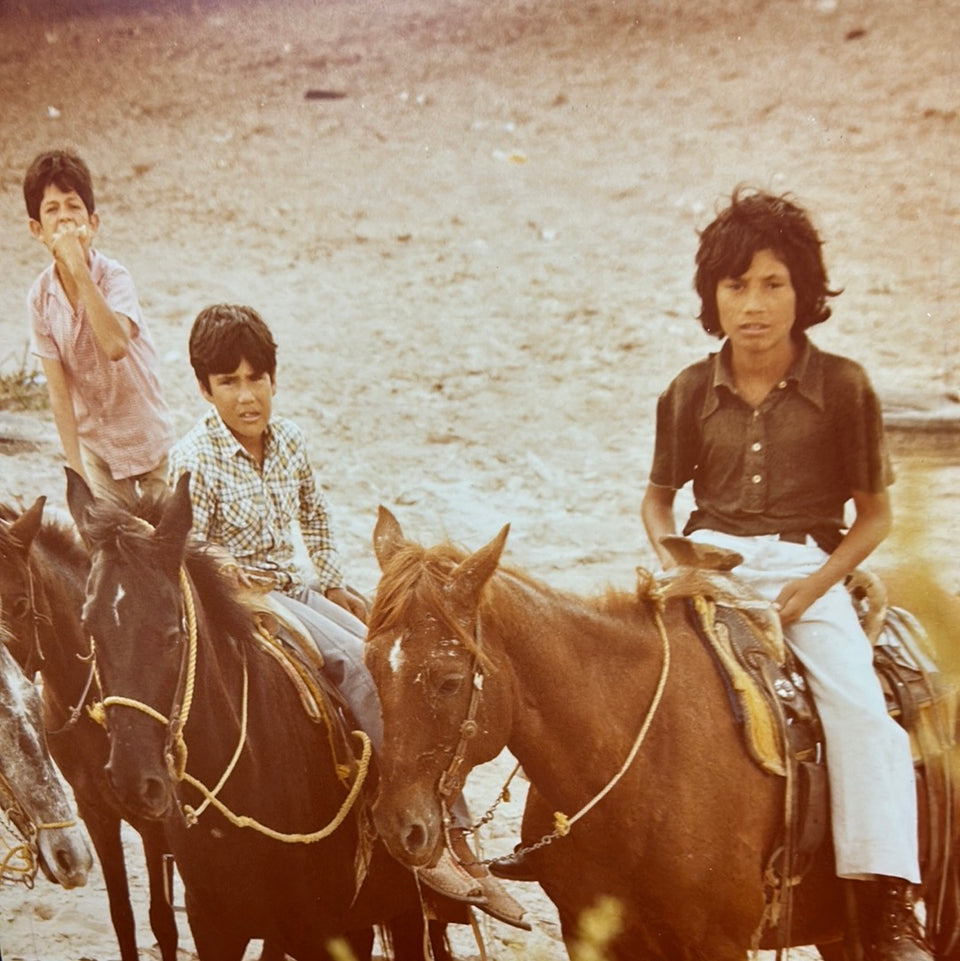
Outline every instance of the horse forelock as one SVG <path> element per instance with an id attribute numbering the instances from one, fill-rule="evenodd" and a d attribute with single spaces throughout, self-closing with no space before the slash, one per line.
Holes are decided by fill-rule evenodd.
<path id="1" fill-rule="evenodd" d="M 369 637 L 380 634 L 395 635 L 408 625 L 414 611 L 428 611 L 468 649 L 476 652 L 475 637 L 459 623 L 446 600 L 446 591 L 453 581 L 452 574 L 461 561 L 467 556 L 465 552 L 449 543 L 427 549 L 419 545 L 408 543 L 397 551 L 385 564 L 378 587 L 369 627 Z"/>

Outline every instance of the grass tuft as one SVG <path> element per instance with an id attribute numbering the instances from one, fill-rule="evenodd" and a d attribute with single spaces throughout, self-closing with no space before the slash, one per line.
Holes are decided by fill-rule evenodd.
<path id="1" fill-rule="evenodd" d="M 30 357 L 26 346 L 21 356 L 10 354 L 0 364 L 0 410 L 41 410 L 49 408 L 49 401 L 45 379 L 41 371 Z"/>

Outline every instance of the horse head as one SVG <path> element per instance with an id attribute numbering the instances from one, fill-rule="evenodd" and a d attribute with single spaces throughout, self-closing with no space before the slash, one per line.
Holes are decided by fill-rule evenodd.
<path id="1" fill-rule="evenodd" d="M 49 611 L 41 608 L 46 599 L 38 597 L 30 566 L 30 548 L 41 526 L 45 499 L 42 495 L 25 511 L 17 513 L 5 505 L 0 505 L 0 618 L 5 632 L 4 641 L 26 675 L 32 678 L 40 668 L 44 657 L 40 636 L 40 623 L 49 623 Z"/>
<path id="2" fill-rule="evenodd" d="M 431 864 L 441 852 L 443 820 L 472 766 L 495 757 L 505 744 L 510 711 L 494 684 L 483 684 L 496 674 L 496 662 L 483 647 L 480 607 L 486 585 L 497 568 L 509 528 L 505 526 L 489 544 L 468 556 L 449 546 L 427 550 L 405 541 L 399 524 L 387 509 L 381 506 L 374 534 L 375 551 L 382 573 L 370 621 L 365 657 L 380 693 L 385 725 L 379 797 L 373 810 L 377 827 L 395 858 L 413 867 Z"/>
<path id="3" fill-rule="evenodd" d="M 67 889 L 84 885 L 92 863 L 92 858 L 62 783 L 48 753 L 42 721 L 42 706 L 39 692 L 7 650 L 4 644 L 0 644 L 0 801 L 5 812 L 23 837 L 27 846 L 36 848 L 44 874 Z M 11 879 L 3 875 L 0 881 Z"/>
<path id="4" fill-rule="evenodd" d="M 174 799 L 175 744 L 181 724 L 190 646 L 190 634 L 180 574 L 192 518 L 189 496 L 189 475 L 183 476 L 171 496 L 159 502 L 142 504 L 138 516 L 106 500 L 96 500 L 81 476 L 68 469 L 67 504 L 92 559 L 82 616 L 83 631 L 90 639 L 103 698 L 104 718 L 111 742 L 107 773 L 121 801 L 130 814 L 156 818 L 167 816 Z"/>

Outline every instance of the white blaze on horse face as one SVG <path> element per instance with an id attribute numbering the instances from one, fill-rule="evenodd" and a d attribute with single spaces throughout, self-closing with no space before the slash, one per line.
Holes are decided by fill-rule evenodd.
<path id="1" fill-rule="evenodd" d="M 391 645 L 388 660 L 391 669 L 394 674 L 399 674 L 403 664 L 403 659 L 402 644 L 403 636 L 399 635 Z"/>
<path id="2" fill-rule="evenodd" d="M 120 621 L 120 617 L 118 608 L 120 603 L 125 596 L 125 592 L 123 586 L 118 582 L 115 596 L 112 607 L 114 623 L 119 627 Z"/>

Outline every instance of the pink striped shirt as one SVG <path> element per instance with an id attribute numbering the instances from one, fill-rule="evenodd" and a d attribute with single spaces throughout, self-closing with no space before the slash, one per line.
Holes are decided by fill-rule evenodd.
<path id="1" fill-rule="evenodd" d="M 75 411 L 79 442 L 101 458 L 117 480 L 140 475 L 154 469 L 167 453 L 175 438 L 170 411 L 163 397 L 154 344 L 142 316 L 132 279 L 123 265 L 92 250 L 90 256 L 91 276 L 112 310 L 129 318 L 135 327 L 125 358 L 111 362 L 99 347 L 83 306 L 73 309 L 51 264 L 34 282 L 28 294 L 32 353 L 38 357 L 61 362 Z"/>

